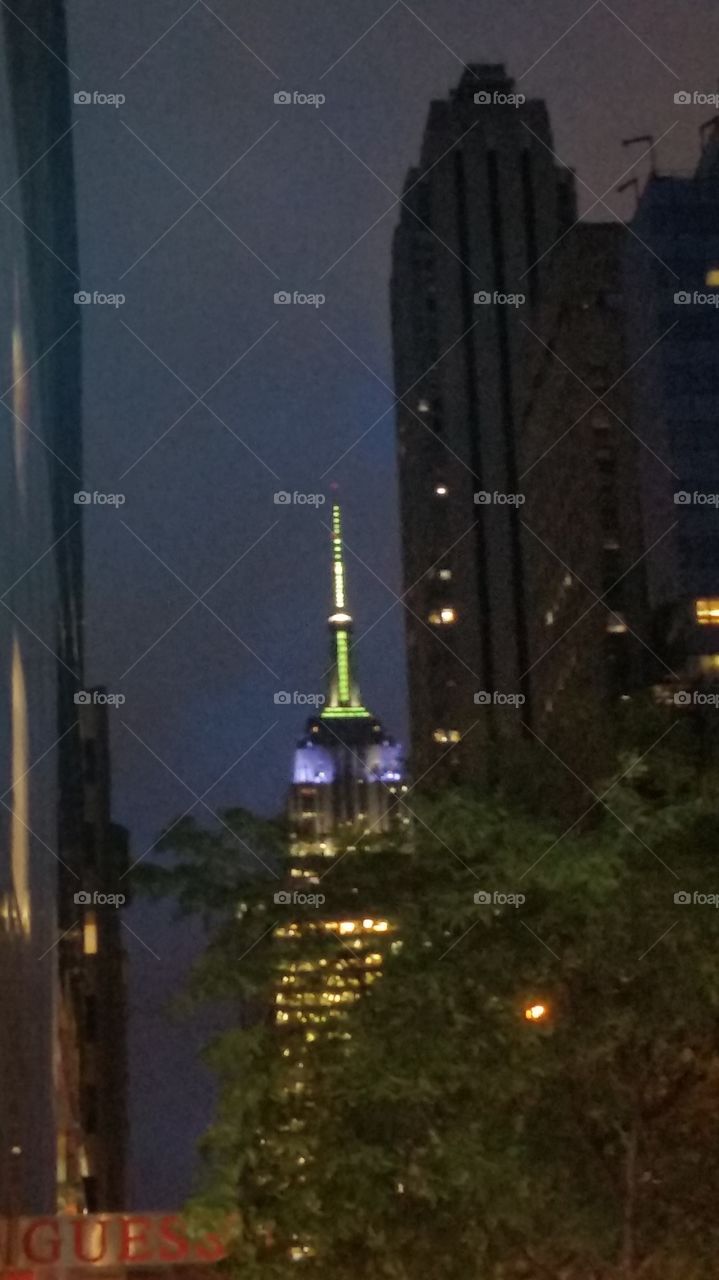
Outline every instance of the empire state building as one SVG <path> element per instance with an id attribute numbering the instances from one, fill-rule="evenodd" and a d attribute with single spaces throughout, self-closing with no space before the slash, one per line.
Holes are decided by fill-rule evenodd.
<path id="1" fill-rule="evenodd" d="M 340 507 L 332 506 L 332 572 L 333 610 L 329 618 L 330 648 L 329 695 L 320 716 L 310 719 L 296 750 L 289 811 L 296 876 L 313 879 L 324 859 L 334 857 L 339 843 L 345 844 L 350 833 L 373 835 L 387 834 L 398 822 L 396 798 L 403 788 L 401 748 L 385 731 L 382 725 L 362 703 L 353 665 L 352 642 L 353 621 L 348 606 Z"/>
<path id="2" fill-rule="evenodd" d="M 393 837 L 393 846 L 408 824 L 401 798 L 406 789 L 400 746 L 388 735 L 382 725 L 362 703 L 354 671 L 352 643 L 352 619 L 348 606 L 340 507 L 332 507 L 332 610 L 329 620 L 331 658 L 327 701 L 319 715 L 309 719 L 295 752 L 293 778 L 289 799 L 290 841 L 286 887 L 275 901 L 303 908 L 273 932 L 284 943 L 276 993 L 276 1024 L 287 1032 L 297 1032 L 292 1041 L 313 1041 L 320 1026 L 329 1032 L 363 988 L 377 976 L 386 950 L 396 934 L 396 924 L 377 901 L 339 901 L 333 890 L 332 867 L 346 857 L 361 858 L 365 849 L 377 846 L 377 837 Z"/>
<path id="3" fill-rule="evenodd" d="M 309 719 L 296 749 L 288 809 L 290 833 L 286 887 L 275 895 L 275 903 L 286 906 L 289 919 L 273 928 L 278 948 L 273 1012 L 283 1060 L 281 1095 L 284 1108 L 279 1156 L 287 1178 L 303 1182 L 315 1156 L 317 1110 L 322 1098 L 322 1076 L 317 1070 L 314 1051 L 325 1038 L 351 1038 L 349 1009 L 381 974 L 388 952 L 399 947 L 397 920 L 387 908 L 383 876 L 370 874 L 370 885 L 360 890 L 351 871 L 370 858 L 392 856 L 382 850 L 382 836 L 394 850 L 408 823 L 401 793 L 406 792 L 400 748 L 361 700 L 353 665 L 352 620 L 348 605 L 340 507 L 332 507 L 331 547 L 332 611 L 329 618 L 330 654 L 328 697 L 320 714 Z M 286 1242 L 289 1258 L 299 1263 L 315 1256 L 315 1243 L 298 1227 Z M 344 864 L 340 878 L 331 874 L 338 863 Z"/>

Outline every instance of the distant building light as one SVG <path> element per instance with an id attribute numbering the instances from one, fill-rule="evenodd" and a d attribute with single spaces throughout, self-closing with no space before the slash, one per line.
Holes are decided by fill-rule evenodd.
<path id="1" fill-rule="evenodd" d="M 719 654 L 704 654 L 699 656 L 699 669 L 702 674 L 714 674 L 719 672 Z"/>
<path id="2" fill-rule="evenodd" d="M 431 409 L 430 402 L 426 398 L 422 398 L 418 401 L 417 408 L 418 412 L 424 414 L 429 414 Z"/>
<path id="3" fill-rule="evenodd" d="M 696 620 L 701 625 L 719 625 L 719 598 L 701 598 L 696 600 L 695 608 Z"/>
<path id="4" fill-rule="evenodd" d="M 448 493 L 448 487 L 444 484 L 439 484 L 435 486 L 435 494 L 438 496 L 446 496 Z"/>
<path id="5" fill-rule="evenodd" d="M 340 934 L 348 934 L 354 932 L 355 926 L 354 922 L 350 921 L 344 921 L 339 923 L 339 930 Z"/>
<path id="6" fill-rule="evenodd" d="M 547 1014 L 547 1009 L 545 1005 L 540 1003 L 536 1003 L 525 1008 L 524 1013 L 525 1019 L 529 1021 L 541 1021 Z"/>
<path id="7" fill-rule="evenodd" d="M 707 269 L 705 280 L 706 286 L 719 287 L 719 267 L 713 267 Z"/>
<path id="8" fill-rule="evenodd" d="M 574 581 L 573 577 L 571 573 L 568 572 L 564 575 L 563 582 L 564 587 L 568 588 L 572 586 Z"/>
<path id="9" fill-rule="evenodd" d="M 622 619 L 621 615 L 613 614 L 608 618 L 606 629 L 609 634 L 625 634 L 628 629 L 626 622 Z"/>
<path id="10" fill-rule="evenodd" d="M 555 616 L 554 611 L 550 609 L 545 613 L 544 620 L 546 626 L 552 626 L 555 620 Z"/>
<path id="11" fill-rule="evenodd" d="M 433 734 L 433 740 L 438 743 L 442 744 L 451 743 L 457 743 L 461 741 L 461 732 L 457 729 L 436 729 Z"/>
<path id="12" fill-rule="evenodd" d="M 452 570 L 448 568 L 441 568 L 438 572 L 438 576 L 442 581 L 447 581 L 452 579 Z"/>

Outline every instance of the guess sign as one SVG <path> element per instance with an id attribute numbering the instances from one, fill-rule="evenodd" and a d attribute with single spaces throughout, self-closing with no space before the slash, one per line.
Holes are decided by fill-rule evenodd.
<path id="1" fill-rule="evenodd" d="M 62 1215 L 19 1219 L 14 1225 L 11 1267 L 17 1272 L 42 1268 L 73 1267 L 113 1268 L 128 1266 L 170 1266 L 216 1262 L 225 1256 L 225 1247 L 219 1235 L 208 1234 L 199 1239 L 190 1239 L 180 1214 L 110 1214 Z M 3 1219 L 2 1229 L 7 1257 L 8 1219 Z"/>

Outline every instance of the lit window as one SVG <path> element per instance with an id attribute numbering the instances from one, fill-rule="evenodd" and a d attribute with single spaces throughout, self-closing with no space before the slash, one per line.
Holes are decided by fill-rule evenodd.
<path id="1" fill-rule="evenodd" d="M 555 615 L 553 610 L 548 610 L 545 614 L 544 620 L 546 626 L 553 626 L 555 619 Z"/>
<path id="2" fill-rule="evenodd" d="M 447 568 L 443 568 L 438 571 L 438 576 L 442 581 L 447 581 L 452 579 L 452 570 Z"/>
<path id="3" fill-rule="evenodd" d="M 431 624 L 436 626 L 453 624 L 457 619 L 457 615 L 456 610 L 452 607 L 444 607 L 438 610 L 433 610 L 429 615 L 428 620 Z"/>
<path id="4" fill-rule="evenodd" d="M 83 928 L 83 950 L 85 955 L 96 955 L 98 951 L 98 933 L 96 916 L 94 911 L 86 912 Z"/>
<path id="5" fill-rule="evenodd" d="M 425 398 L 423 398 L 418 401 L 417 408 L 419 413 L 426 414 L 430 413 L 430 402 Z"/>
<path id="6" fill-rule="evenodd" d="M 567 572 L 563 579 L 563 583 L 564 587 L 568 588 L 572 586 L 573 582 L 573 578 L 571 573 Z"/>
<path id="7" fill-rule="evenodd" d="M 697 622 L 701 625 L 719 625 L 719 598 L 701 598 L 696 601 L 695 609 Z"/>
<path id="8" fill-rule="evenodd" d="M 707 269 L 705 281 L 706 285 L 715 287 L 719 287 L 719 267 L 713 267 Z"/>
<path id="9" fill-rule="evenodd" d="M 705 654 L 699 656 L 699 669 L 702 674 L 714 674 L 719 672 L 719 654 Z"/>
<path id="10" fill-rule="evenodd" d="M 355 927 L 354 922 L 350 921 L 344 921 L 339 924 L 339 930 L 340 934 L 348 934 L 353 932 Z"/>
<path id="11" fill-rule="evenodd" d="M 436 729 L 433 734 L 433 741 L 443 744 L 448 743 L 458 743 L 461 739 L 461 732 L 457 729 Z"/>
<path id="12" fill-rule="evenodd" d="M 628 630 L 626 622 L 622 619 L 621 615 L 616 614 L 612 614 L 607 622 L 606 629 L 609 634 L 625 634 Z"/>
<path id="13" fill-rule="evenodd" d="M 448 493 L 448 489 L 446 485 L 442 484 L 435 485 L 435 494 L 438 496 L 446 496 Z"/>

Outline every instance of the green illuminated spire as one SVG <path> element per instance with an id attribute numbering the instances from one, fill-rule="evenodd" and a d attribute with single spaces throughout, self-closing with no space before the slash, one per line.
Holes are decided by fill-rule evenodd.
<path id="1" fill-rule="evenodd" d="M 362 706 L 358 687 L 353 677 L 351 659 L 351 642 L 352 620 L 346 606 L 346 580 L 343 549 L 340 506 L 335 503 L 332 508 L 332 553 L 333 611 L 329 619 L 332 650 L 332 664 L 328 702 L 322 713 L 322 717 L 369 716 L 369 712 Z"/>

